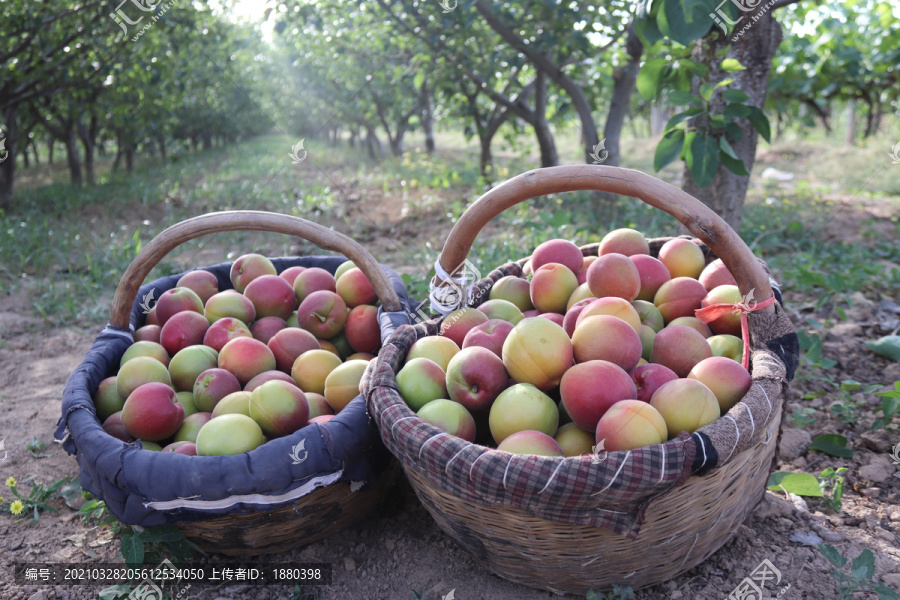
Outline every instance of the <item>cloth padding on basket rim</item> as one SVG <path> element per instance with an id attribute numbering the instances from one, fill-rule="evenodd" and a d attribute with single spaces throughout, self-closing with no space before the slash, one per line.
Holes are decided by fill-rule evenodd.
<path id="1" fill-rule="evenodd" d="M 129 445 L 105 433 L 96 415 L 92 397 L 102 379 L 116 374 L 122 355 L 133 342 L 133 331 L 143 323 L 145 317 L 139 303 L 153 289 L 155 298 L 176 284 L 182 274 L 159 279 L 141 287 L 132 312 L 129 330 L 107 326 L 94 341 L 84 360 L 68 378 L 63 394 L 62 413 L 54 438 L 71 454 L 77 455 L 83 488 L 102 500 L 122 523 L 147 527 L 180 520 L 193 520 L 251 509 L 272 509 L 293 501 L 318 487 L 341 481 L 374 483 L 391 459 L 366 412 L 365 402 L 359 396 L 328 423 L 308 426 L 290 436 L 274 439 L 253 451 L 236 456 L 194 457 L 168 453 L 139 451 L 138 442 Z M 404 308 L 398 313 L 379 313 L 384 341 L 398 324 L 410 322 L 412 305 L 399 274 L 384 266 Z M 272 258 L 279 273 L 291 266 L 320 267 L 332 273 L 347 259 L 340 257 Z M 231 262 L 203 268 L 217 276 L 220 290 L 233 289 L 229 276 Z"/>
<path id="2" fill-rule="evenodd" d="M 681 484 L 691 475 L 701 475 L 727 462 L 731 456 L 751 447 L 779 409 L 799 352 L 796 334 L 780 303 L 778 290 L 775 314 L 756 312 L 749 314 L 753 385 L 741 402 L 722 418 L 690 435 L 685 432 L 664 444 L 623 451 L 602 453 L 598 460 L 588 456 L 564 459 L 531 455 L 511 455 L 466 442 L 416 418 L 400 396 L 395 375 L 402 366 L 411 345 L 419 338 L 439 334 L 440 319 L 400 328 L 389 339 L 361 389 L 380 428 L 386 445 L 406 468 L 414 468 L 455 496 L 477 504 L 510 506 L 551 521 L 600 527 L 634 539 L 639 533 L 647 507 L 653 499 Z M 473 307 L 487 300 L 492 284 L 506 275 L 521 276 L 521 265 L 508 262 L 475 284 Z"/>

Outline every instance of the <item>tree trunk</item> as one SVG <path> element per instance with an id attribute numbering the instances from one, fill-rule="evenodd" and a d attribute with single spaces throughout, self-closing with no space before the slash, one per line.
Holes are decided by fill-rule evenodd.
<path id="1" fill-rule="evenodd" d="M 640 67 L 643 46 L 635 31 L 632 23 L 628 28 L 627 38 L 625 47 L 628 59 L 625 65 L 614 72 L 614 87 L 606 124 L 604 132 L 605 140 L 605 145 L 608 155 L 603 163 L 612 166 L 619 166 L 621 157 L 620 150 L 621 131 L 629 109 L 631 99 Z"/>
<path id="2" fill-rule="evenodd" d="M 350 134 L 348 144 L 350 148 L 354 148 L 356 144 L 356 140 L 359 134 L 359 129 L 356 127 L 352 127 L 350 130 Z"/>
<path id="3" fill-rule="evenodd" d="M 546 117 L 548 95 L 547 76 L 543 71 L 538 70 L 536 79 L 535 96 L 535 119 L 532 125 L 539 145 L 542 167 L 558 166 L 558 156 L 553 135 Z"/>
<path id="4" fill-rule="evenodd" d="M 14 189 L 15 171 L 15 159 L 14 152 L 16 144 L 17 128 L 17 123 L 16 118 L 17 108 L 17 104 L 11 104 L 4 109 L 3 114 L 3 119 L 6 127 L 4 134 L 6 154 L 4 154 L 5 158 L 0 165 L 0 210 L 8 211 L 12 206 L 12 198 Z"/>
<path id="5" fill-rule="evenodd" d="M 772 60 L 782 39 L 782 29 L 769 10 L 762 13 L 750 29 L 729 48 L 727 57 L 738 59 L 746 69 L 730 74 L 723 73 L 718 66 L 720 61 L 714 54 L 728 46 L 728 38 L 723 36 L 709 42 L 710 47 L 705 50 L 697 43 L 694 59 L 709 65 L 711 56 L 714 64 L 710 70 L 712 83 L 728 77 L 735 79 L 734 87 L 748 94 L 747 104 L 762 108 L 765 101 Z M 702 201 L 719 215 L 736 231 L 740 231 L 744 204 L 749 182 L 749 176 L 739 176 L 720 165 L 713 182 L 701 189 L 697 186 L 689 169 L 685 164 L 682 189 Z M 748 171 L 752 170 L 758 141 L 758 133 L 750 122 L 744 119 L 739 122 L 743 134 L 740 140 L 729 140 L 736 154 L 744 163 Z M 692 85 L 696 88 L 700 83 L 695 76 Z M 767 5 L 760 5 L 765 10 Z"/>
<path id="6" fill-rule="evenodd" d="M 33 138 L 29 140 L 29 145 L 32 151 L 35 163 L 36 166 L 40 165 L 40 161 L 36 143 Z"/>
<path id="7" fill-rule="evenodd" d="M 203 150 L 209 150 L 213 147 L 212 136 L 208 131 L 204 131 L 202 134 L 202 140 Z"/>
<path id="8" fill-rule="evenodd" d="M 863 135 L 863 139 L 868 139 L 874 131 L 875 119 L 875 109 L 871 96 L 867 95 L 863 99 L 865 100 L 868 108 L 866 115 L 866 126 Z"/>
<path id="9" fill-rule="evenodd" d="M 89 126 L 85 126 L 79 117 L 77 122 L 78 134 L 84 149 L 84 158 L 85 174 L 88 185 L 92 186 L 96 186 L 96 181 L 94 165 L 94 153 L 96 142 L 96 136 L 97 122 L 96 117 L 91 117 L 91 121 Z"/>
<path id="10" fill-rule="evenodd" d="M 852 102 L 848 102 L 846 108 L 846 118 L 847 124 L 845 134 L 845 145 L 851 146 L 855 145 L 857 136 L 857 128 L 856 113 L 854 105 Z"/>
<path id="11" fill-rule="evenodd" d="M 83 177 L 81 161 L 78 149 L 77 137 L 74 124 L 70 121 L 65 131 L 64 142 L 66 150 L 67 163 L 70 173 L 70 177 L 72 185 L 80 187 L 83 183 Z"/>
<path id="12" fill-rule="evenodd" d="M 134 142 L 128 138 L 124 152 L 126 171 L 132 174 L 134 166 L 135 146 Z"/>
<path id="13" fill-rule="evenodd" d="M 433 154 L 435 150 L 434 125 L 434 109 L 432 93 L 428 88 L 427 80 L 421 86 L 424 105 L 422 124 L 425 136 L 426 153 Z"/>
<path id="14" fill-rule="evenodd" d="M 370 126 L 366 126 L 366 145 L 370 157 L 377 160 L 383 158 L 384 154 L 382 145 L 374 128 Z"/>
<path id="15" fill-rule="evenodd" d="M 161 158 L 163 163 L 167 163 L 167 152 L 166 139 L 165 135 L 158 135 L 156 139 L 159 147 Z"/>
<path id="16" fill-rule="evenodd" d="M 47 143 L 48 149 L 48 164 L 51 165 L 53 164 L 53 160 L 55 143 L 55 139 L 52 135 L 48 135 L 48 139 Z"/>

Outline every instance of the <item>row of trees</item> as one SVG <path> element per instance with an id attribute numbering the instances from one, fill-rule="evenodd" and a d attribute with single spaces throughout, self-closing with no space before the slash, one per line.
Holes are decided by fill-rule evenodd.
<path id="1" fill-rule="evenodd" d="M 138 148 L 166 158 L 173 144 L 190 148 L 226 143 L 270 129 L 272 125 L 258 105 L 269 95 L 263 92 L 275 69 L 257 32 L 215 16 L 200 3 L 149 4 L 99 2 L 7 0 L 0 39 L 0 130 L 7 154 L 0 166 L 0 208 L 8 208 L 12 201 L 17 163 L 27 167 L 44 155 L 52 163 L 55 149 L 61 145 L 73 185 L 95 184 L 95 156 L 115 148 L 114 168 L 132 169 Z M 38 152 L 38 145 L 46 146 L 46 152 Z"/>
<path id="2" fill-rule="evenodd" d="M 556 131 L 573 124 L 581 133 L 579 152 L 587 163 L 621 164 L 621 130 L 631 119 L 648 116 L 660 138 L 655 167 L 683 160 L 683 186 L 738 227 L 759 136 L 769 139 L 769 114 L 782 126 L 811 113 L 829 129 L 832 106 L 849 105 L 864 118 L 863 136 L 878 130 L 884 113 L 897 110 L 900 28 L 889 0 L 844 0 L 827 6 L 807 0 L 612 0 L 604 4 L 534 0 L 270 0 L 277 31 L 274 45 L 262 40 L 258 30 L 217 18 L 204 2 L 67 0 L 7 0 L 0 38 L 0 135 L 8 154 L 0 150 L 0 209 L 11 202 L 16 165 L 39 160 L 38 144 L 47 144 L 49 158 L 61 143 L 73 184 L 95 182 L 94 156 L 115 149 L 114 167 L 131 168 L 138 149 L 166 157 L 173 148 L 206 147 L 272 129 L 364 145 L 372 157 L 403 154 L 406 135 L 416 127 L 424 132 L 428 151 L 435 150 L 434 126 L 459 127 L 479 145 L 482 174 L 491 181 L 495 139 L 531 132 L 543 167 L 559 163 Z"/>
<path id="3" fill-rule="evenodd" d="M 897 107 L 896 65 L 900 50 L 900 29 L 889 2 L 878 0 L 849 0 L 825 6 L 806 0 L 668 0 L 596 3 L 535 0 L 365 0 L 285 0 L 277 6 L 278 42 L 290 55 L 303 96 L 292 123 L 304 134 L 337 137 L 337 130 L 347 131 L 350 143 L 363 142 L 373 157 L 385 153 L 377 132 L 385 132 L 389 151 L 402 154 L 405 134 L 416 126 L 424 132 L 429 151 L 434 149 L 433 123 L 457 123 L 481 147 L 481 170 L 490 181 L 494 138 L 531 130 L 544 167 L 560 162 L 554 132 L 561 124 L 575 124 L 581 132 L 581 153 L 588 164 L 601 157 L 608 166 L 621 164 L 620 134 L 626 121 L 645 114 L 665 134 L 657 150 L 657 169 L 679 158 L 684 161 L 683 186 L 738 228 L 759 136 L 770 139 L 769 113 L 781 123 L 796 119 L 799 109 L 825 113 L 832 102 L 856 102 L 866 114 L 865 135 L 876 129 L 882 114 Z"/>

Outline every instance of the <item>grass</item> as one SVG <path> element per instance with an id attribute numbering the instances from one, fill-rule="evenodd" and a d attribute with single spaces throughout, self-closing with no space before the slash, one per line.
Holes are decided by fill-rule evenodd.
<path id="1" fill-rule="evenodd" d="M 261 136 L 233 146 L 195 153 L 176 153 L 167 165 L 144 157 L 133 174 L 110 174 L 108 161 L 98 164 L 99 186 L 79 189 L 65 183 L 65 170 L 43 164 L 21 174 L 13 211 L 0 215 L 0 283 L 7 294 L 23 293 L 33 309 L 49 326 L 76 321 L 102 324 L 119 277 L 144 243 L 167 226 L 204 212 L 233 209 L 262 209 L 292 214 L 333 225 L 355 238 L 366 225 L 370 234 L 393 239 L 380 225 L 347 215 L 351 189 L 402 200 L 401 216 L 413 217 L 414 222 L 443 223 L 442 233 L 486 187 L 477 170 L 477 151 L 458 133 L 442 132 L 438 137 L 438 154 L 424 154 L 422 139 L 411 135 L 405 155 L 375 163 L 361 147 L 308 144 L 310 160 L 293 166 L 287 154 L 293 142 L 288 136 Z M 890 147 L 887 135 L 868 141 L 848 154 L 829 139 L 795 139 L 788 136 L 772 148 L 762 147 L 757 171 L 768 165 L 799 172 L 797 184 L 787 188 L 755 179 L 746 206 L 742 235 L 754 251 L 768 262 L 786 290 L 830 299 L 858 292 L 889 295 L 900 286 L 900 255 L 900 247 L 886 240 L 875 218 L 861 221 L 862 243 L 833 241 L 825 235 L 833 220 L 857 209 L 857 201 L 875 199 L 890 209 L 899 205 L 896 170 L 882 150 Z M 670 216 L 629 198 L 613 205 L 597 205 L 585 191 L 536 198 L 506 211 L 477 241 L 470 258 L 484 273 L 508 260 L 524 256 L 540 242 L 553 237 L 567 237 L 579 243 L 595 242 L 615 227 L 635 227 L 650 236 L 677 234 L 677 223 Z M 319 252 L 288 237 L 236 231 L 191 241 L 161 263 L 150 276 L 169 274 L 195 264 L 213 264 L 251 250 L 271 255 Z M 423 274 L 441 245 L 443 233 L 398 240 L 379 259 L 396 266 L 415 264 L 407 279 L 418 295 L 425 292 L 428 277 Z M 497 178 L 502 179 L 531 168 L 535 152 L 528 136 L 510 142 L 499 140 L 496 152 Z M 629 128 L 623 141 L 627 166 L 650 172 L 655 139 L 628 139 Z M 557 141 L 563 161 L 577 161 L 578 131 L 571 127 L 559 131 Z M 656 175 L 676 184 L 681 170 L 677 164 Z M 900 235 L 900 224 L 893 210 L 893 239 Z"/>

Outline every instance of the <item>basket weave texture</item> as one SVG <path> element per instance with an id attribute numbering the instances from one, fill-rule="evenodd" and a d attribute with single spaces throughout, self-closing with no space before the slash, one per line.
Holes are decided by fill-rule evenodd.
<path id="1" fill-rule="evenodd" d="M 559 592 L 580 593 L 618 583 L 639 587 L 665 581 L 700 563 L 726 542 L 762 496 L 773 463 L 787 386 L 798 364 L 799 348 L 792 324 L 781 307 L 780 289 L 772 282 L 777 301 L 774 314 L 750 313 L 752 387 L 742 400 L 723 417 L 697 431 L 656 446 L 565 459 L 527 455 L 514 455 L 466 442 L 421 420 L 405 405 L 395 382 L 411 345 L 420 338 L 439 334 L 441 320 L 400 327 L 388 340 L 361 388 L 387 448 L 399 459 L 421 501 L 444 531 L 498 574 L 514 581 Z M 523 261 L 503 265 L 475 284 L 473 307 L 487 300 L 492 283 L 507 275 L 520 276 Z M 650 241 L 654 255 L 665 239 Z M 585 255 L 596 254 L 596 245 L 582 248 Z M 715 258 L 702 243 L 708 261 Z"/>

